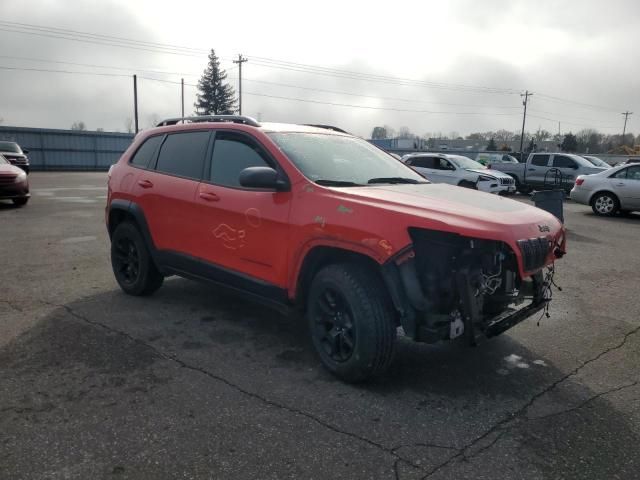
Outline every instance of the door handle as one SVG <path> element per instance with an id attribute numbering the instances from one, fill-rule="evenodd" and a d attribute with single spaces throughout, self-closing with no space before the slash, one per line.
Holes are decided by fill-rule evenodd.
<path id="1" fill-rule="evenodd" d="M 623 183 L 617 183 L 616 186 L 623 187 L 626 185 Z"/>
<path id="2" fill-rule="evenodd" d="M 528 171 L 534 171 L 537 169 L 533 168 L 528 168 Z"/>
<path id="3" fill-rule="evenodd" d="M 147 180 L 138 180 L 138 182 L 137 182 L 139 186 L 146 189 L 147 188 L 151 188 L 153 187 L 153 183 L 151 181 Z"/>
<path id="4" fill-rule="evenodd" d="M 220 197 L 214 193 L 210 192 L 199 192 L 199 197 L 207 201 L 219 201 Z"/>

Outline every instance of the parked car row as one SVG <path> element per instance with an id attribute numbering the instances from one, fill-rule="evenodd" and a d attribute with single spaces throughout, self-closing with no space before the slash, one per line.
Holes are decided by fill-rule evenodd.
<path id="1" fill-rule="evenodd" d="M 28 150 L 23 150 L 17 143 L 8 141 L 0 141 L 0 200 L 11 200 L 16 206 L 22 206 L 26 204 L 30 198 L 28 177 L 29 169 L 29 160 L 27 156 Z"/>
<path id="2" fill-rule="evenodd" d="M 518 191 L 525 194 L 542 189 L 563 189 L 575 202 L 589 205 L 597 215 L 610 216 L 620 212 L 640 210 L 640 165 L 632 159 L 615 167 L 592 155 L 580 155 L 564 153 L 544 153 L 538 152 L 530 154 L 525 163 L 519 163 L 512 155 L 489 152 L 478 154 L 476 162 L 465 156 L 439 153 L 419 152 L 401 156 L 401 161 L 434 183 L 445 183 L 492 193 L 503 194 Z"/>

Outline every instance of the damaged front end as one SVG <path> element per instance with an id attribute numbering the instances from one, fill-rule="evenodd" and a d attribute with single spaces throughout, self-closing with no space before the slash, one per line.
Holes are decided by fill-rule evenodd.
<path id="1" fill-rule="evenodd" d="M 409 232 L 413 242 L 411 248 L 404 251 L 384 266 L 385 277 L 398 311 L 405 334 L 417 341 L 431 343 L 463 336 L 470 345 L 475 345 L 481 339 L 495 336 L 547 307 L 551 297 L 552 269 L 545 275 L 544 268 L 550 255 L 560 256 L 563 250 L 544 237 L 518 242 L 522 261 L 528 272 L 535 272 L 523 277 L 519 272 L 518 259 L 508 244 L 498 241 L 470 238 L 450 233 L 410 228 Z"/>

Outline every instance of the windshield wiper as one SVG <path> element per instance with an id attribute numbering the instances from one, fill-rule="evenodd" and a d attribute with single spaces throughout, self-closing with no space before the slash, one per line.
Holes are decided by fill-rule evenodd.
<path id="1" fill-rule="evenodd" d="M 371 184 L 387 183 L 392 184 L 413 184 L 428 183 L 425 181 L 421 181 L 414 179 L 410 178 L 398 177 L 382 177 L 378 178 L 372 178 L 366 183 Z"/>
<path id="2" fill-rule="evenodd" d="M 336 180 L 322 179 L 318 179 L 320 180 L 315 180 L 315 183 L 325 186 L 346 187 L 362 186 L 362 185 L 354 182 L 348 181 Z"/>

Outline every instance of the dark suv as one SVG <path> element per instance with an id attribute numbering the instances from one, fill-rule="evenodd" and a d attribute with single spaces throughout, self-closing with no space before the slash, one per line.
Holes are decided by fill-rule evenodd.
<path id="1" fill-rule="evenodd" d="M 470 344 L 500 333 L 544 308 L 550 300 L 551 270 L 544 270 L 565 252 L 565 230 L 555 217 L 538 208 L 478 191 L 441 184 L 433 184 L 390 155 L 363 140 L 334 127 L 275 124 L 261 124 L 247 117 L 223 116 L 168 120 L 140 134 L 109 173 L 106 220 L 111 241 L 111 260 L 116 280 L 127 294 L 150 295 L 162 285 L 165 276 L 176 275 L 210 282 L 243 292 L 248 297 L 306 313 L 313 343 L 325 367 L 347 381 L 360 381 L 383 372 L 391 360 L 398 325 L 413 340 L 431 343 L 460 337 Z"/>
<path id="2" fill-rule="evenodd" d="M 27 156 L 29 151 L 20 147 L 16 142 L 8 141 L 0 141 L 0 154 L 13 165 L 17 166 L 23 170 L 28 174 L 30 170 L 29 160 Z"/>

